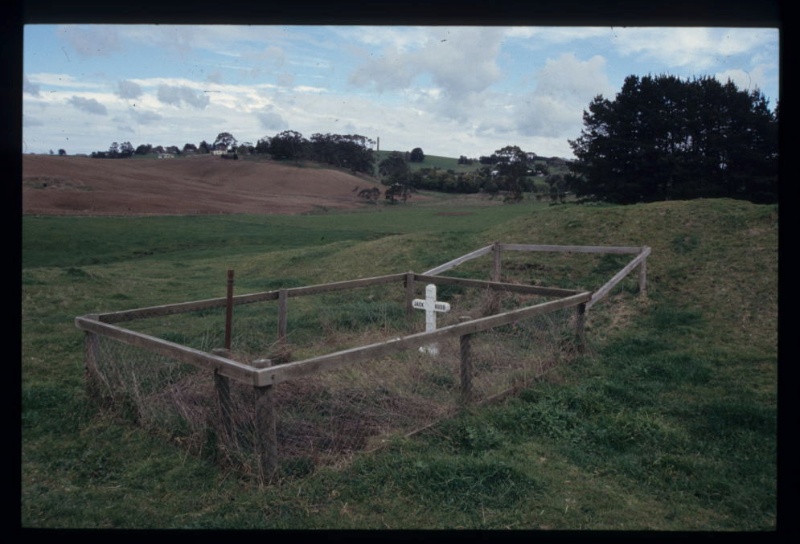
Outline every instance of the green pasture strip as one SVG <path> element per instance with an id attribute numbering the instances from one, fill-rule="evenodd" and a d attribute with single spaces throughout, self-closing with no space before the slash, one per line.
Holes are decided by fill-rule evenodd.
<path id="1" fill-rule="evenodd" d="M 448 205 L 441 210 L 436 207 L 384 206 L 359 212 L 344 213 L 336 212 L 292 216 L 260 215 L 159 216 L 153 217 L 45 217 L 24 216 L 22 220 L 22 268 L 81 266 L 136 259 L 158 258 L 175 255 L 206 257 L 218 254 L 265 252 L 324 245 L 340 241 L 364 241 L 390 235 L 426 232 L 475 234 L 513 217 L 530 213 L 538 207 L 535 203 L 518 206 L 488 206 L 467 203 L 457 208 Z"/>

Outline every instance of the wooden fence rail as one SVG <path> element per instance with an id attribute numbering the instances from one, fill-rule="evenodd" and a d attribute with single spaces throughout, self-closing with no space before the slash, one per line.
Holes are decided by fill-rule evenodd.
<path id="1" fill-rule="evenodd" d="M 401 281 L 405 279 L 406 274 L 395 274 L 391 275 L 292 288 L 242 295 L 232 296 L 231 301 L 233 305 L 249 304 L 279 299 L 281 291 L 285 291 L 287 298 L 317 294 L 390 283 Z M 228 303 L 228 297 L 220 297 L 211 299 L 141 308 L 137 309 L 98 314 L 98 319 L 105 323 L 116 323 L 140 319 L 185 313 L 212 308 L 225 307 Z"/>
<path id="2" fill-rule="evenodd" d="M 648 246 L 641 249 L 641 253 L 616 274 L 603 286 L 594 292 L 590 301 L 587 305 L 587 309 L 592 306 L 607 295 L 611 290 L 615 286 L 627 276 L 632 270 L 638 266 L 640 267 L 639 284 L 639 289 L 641 293 L 646 293 L 646 259 L 652 251 Z"/>
<path id="3" fill-rule="evenodd" d="M 643 247 L 595 246 L 570 246 L 548 245 L 505 244 L 498 243 L 500 250 L 517 251 L 540 252 L 586 253 L 607 254 L 639 254 L 643 249 Z"/>
<path id="4" fill-rule="evenodd" d="M 447 338 L 484 331 L 520 320 L 587 303 L 591 297 L 591 292 L 582 292 L 575 295 L 561 299 L 448 326 L 429 332 L 423 332 L 395 338 L 387 341 L 344 350 L 299 361 L 287 363 L 256 371 L 258 375 L 256 386 L 272 385 L 348 364 L 381 358 L 402 351 L 417 348 Z"/>
<path id="5" fill-rule="evenodd" d="M 231 434 L 229 378 L 253 387 L 257 426 L 257 448 L 262 478 L 267 481 L 272 480 L 278 465 L 273 386 L 281 383 L 350 364 L 381 358 L 448 338 L 458 337 L 460 341 L 460 365 L 461 403 L 469 403 L 472 393 L 471 340 L 474 334 L 521 320 L 573 307 L 577 308 L 576 335 L 579 346 L 583 342 L 585 314 L 590 307 L 602 299 L 635 268 L 639 266 L 639 288 L 643 294 L 646 289 L 646 260 L 650 253 L 650 247 L 558 246 L 495 243 L 445 263 L 422 274 L 411 272 L 234 296 L 230 280 L 227 297 L 76 317 L 75 326 L 85 332 L 85 363 L 89 388 L 97 378 L 98 338 L 102 336 L 213 372 L 224 434 Z M 417 282 L 459 286 L 554 297 L 554 300 L 481 318 L 467 320 L 429 332 L 423 332 L 298 361 L 276 364 L 265 358 L 246 363 L 233 360 L 230 355 L 229 329 L 226 325 L 226 347 L 209 353 L 120 327 L 114 324 L 132 320 L 190 312 L 211 308 L 226 307 L 228 314 L 232 306 L 274 300 L 278 301 L 278 341 L 285 341 L 287 333 L 287 298 L 394 283 L 404 283 L 407 312 L 410 316 Z M 595 292 L 506 283 L 500 281 L 503 251 L 543 251 L 552 252 L 636 254 L 635 258 Z M 489 281 L 443 276 L 438 275 L 463 263 L 490 253 L 493 261 Z"/>

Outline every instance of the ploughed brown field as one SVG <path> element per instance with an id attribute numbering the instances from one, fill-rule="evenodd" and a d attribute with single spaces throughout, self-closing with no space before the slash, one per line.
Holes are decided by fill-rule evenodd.
<path id="1" fill-rule="evenodd" d="M 95 159 L 84 157 L 37 155 L 23 155 L 22 174 L 22 214 L 53 215 L 205 214 L 229 213 L 280 214 L 306 213 L 322 209 L 351 209 L 366 206 L 365 201 L 356 194 L 361 189 L 377 186 L 376 181 L 335 170 L 307 166 L 302 168 L 265 160 L 227 160 L 211 156 L 200 156 L 170 159 Z"/>

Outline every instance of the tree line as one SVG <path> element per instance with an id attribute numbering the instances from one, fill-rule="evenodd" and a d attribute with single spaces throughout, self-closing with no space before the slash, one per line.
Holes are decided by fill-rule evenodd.
<path id="1" fill-rule="evenodd" d="M 221 132 L 212 143 L 185 144 L 183 148 L 112 143 L 108 151 L 92 153 L 96 158 L 122 158 L 153 153 L 200 154 L 221 150 L 228 159 L 244 155 L 263 155 L 279 161 L 313 161 L 371 176 L 376 175 L 387 188 L 387 200 L 406 199 L 417 190 L 463 193 L 504 194 L 507 201 L 519 202 L 525 193 L 549 193 L 551 200 L 562 200 L 569 192 L 582 201 L 602 201 L 625 204 L 660 200 L 726 197 L 747 199 L 756 202 L 776 202 L 778 197 L 778 106 L 772 112 L 760 91 L 741 91 L 729 80 L 725 85 L 710 77 L 682 80 L 673 76 L 628 76 L 613 101 L 597 95 L 582 116 L 584 127 L 579 137 L 568 141 L 577 160 L 567 162 L 570 173 L 551 175 L 542 158 L 511 144 L 479 158 L 480 167 L 465 173 L 432 168 L 411 168 L 410 164 L 426 162 L 422 148 L 388 154 L 376 166 L 375 141 L 361 135 L 313 134 L 309 139 L 292 129 L 259 139 L 256 144 L 240 142 L 229 132 Z M 473 164 L 474 160 L 461 155 L 457 164 Z M 374 201 L 374 190 L 360 195 Z"/>
<path id="2" fill-rule="evenodd" d="M 764 97 L 759 91 L 741 91 L 729 80 L 725 85 L 709 76 L 685 81 L 673 76 L 628 76 L 613 101 L 599 95 L 590 104 L 583 117 L 584 128 L 579 138 L 569 142 L 577 159 L 571 165 L 570 189 L 583 199 L 626 204 L 661 200 L 730 197 L 765 203 L 778 201 L 778 106 L 771 112 Z"/>
<path id="3" fill-rule="evenodd" d="M 392 152 L 382 160 L 378 166 L 378 172 L 383 182 L 404 196 L 419 190 L 466 194 L 477 193 L 485 193 L 493 196 L 504 195 L 505 200 L 511 202 L 520 202 L 526 193 L 538 193 L 539 197 L 549 194 L 552 200 L 564 200 L 567 190 L 564 176 L 558 174 L 550 175 L 548 166 L 535 153 L 523 151 L 519 146 L 508 145 L 487 156 L 479 158 L 483 166 L 467 172 L 456 172 L 451 169 L 441 169 L 436 167 L 411 169 L 409 157 L 400 152 Z M 461 155 L 458 164 L 471 164 L 471 160 Z M 542 179 L 544 183 L 537 184 L 536 179 Z"/>
<path id="4" fill-rule="evenodd" d="M 280 161 L 312 161 L 350 170 L 353 174 L 377 175 L 383 185 L 387 186 L 384 196 L 389 201 L 407 200 L 415 191 L 424 190 L 466 194 L 484 192 L 493 196 L 504 193 L 509 201 L 521 201 L 524 193 L 537 190 L 533 177 L 547 175 L 547 167 L 536 161 L 541 158 L 516 146 L 507 146 L 480 158 L 481 167 L 469 172 L 456 172 L 451 169 L 444 170 L 436 167 L 411 169 L 411 163 L 425 163 L 425 154 L 420 146 L 408 152 L 391 152 L 377 164 L 372 146 L 376 142 L 362 135 L 314 134 L 308 139 L 297 131 L 287 130 L 274 135 L 262 137 L 255 145 L 248 142 L 241 143 L 229 132 L 221 132 L 211 144 L 203 140 L 198 146 L 187 142 L 182 149 L 175 146 L 166 147 L 143 144 L 135 148 L 128 142 L 112 143 L 108 151 L 91 153 L 93 158 L 127 158 L 137 155 L 168 153 L 174 155 L 206 154 L 219 150 L 224 158 L 236 158 L 240 155 L 262 155 Z M 562 195 L 566 189 L 559 176 L 546 178 L 552 193 Z M 373 201 L 381 196 L 374 191 L 361 191 L 358 196 Z M 471 164 L 475 161 L 462 155 L 458 164 Z"/>

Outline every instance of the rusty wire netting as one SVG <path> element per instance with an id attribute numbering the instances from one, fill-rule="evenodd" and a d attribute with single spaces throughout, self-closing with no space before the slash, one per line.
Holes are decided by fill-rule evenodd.
<path id="1" fill-rule="evenodd" d="M 456 413 L 465 400 L 460 367 L 463 345 L 457 338 L 437 342 L 438 354 L 433 356 L 427 346 L 378 359 L 350 364 L 274 385 L 278 453 L 282 475 L 305 474 L 318 466 L 335 464 L 354 453 L 379 447 L 392 436 L 410 434 Z M 95 393 L 145 427 L 194 452 L 207 455 L 246 474 L 259 475 L 253 386 L 230 381 L 230 413 L 222 417 L 213 373 L 99 336 L 94 357 Z M 260 358 L 272 358 L 276 362 L 302 360 L 312 356 L 383 341 L 424 330 L 424 315 L 416 312 L 407 320 L 402 295 L 385 288 L 366 288 L 353 293 L 301 298 L 290 302 L 288 343 L 278 343 L 275 302 L 249 304 L 235 309 L 230 357 L 243 363 Z M 472 363 L 469 403 L 481 403 L 529 385 L 535 378 L 574 353 L 576 308 L 567 308 L 471 335 L 470 349 Z M 207 352 L 222 347 L 224 336 L 224 308 L 126 322 L 127 328 Z M 456 289 L 445 294 L 453 304 L 450 312 L 439 315 L 439 327 L 546 301 L 538 296 Z"/>

